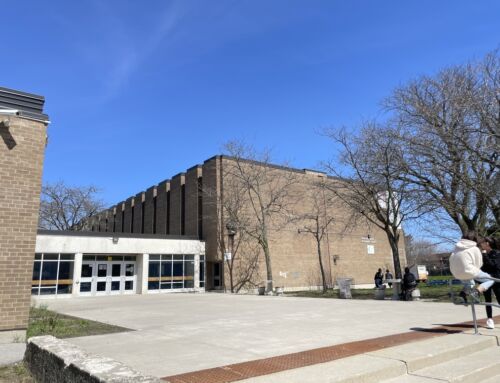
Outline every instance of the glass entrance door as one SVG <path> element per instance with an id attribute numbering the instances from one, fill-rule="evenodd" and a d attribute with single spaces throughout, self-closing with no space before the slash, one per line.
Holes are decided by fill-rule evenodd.
<path id="1" fill-rule="evenodd" d="M 136 262 L 127 260 L 125 261 L 121 260 L 117 260 L 105 261 L 107 260 L 85 261 L 82 262 L 82 270 L 80 280 L 80 295 L 105 295 L 128 294 L 134 294 L 136 291 Z"/>

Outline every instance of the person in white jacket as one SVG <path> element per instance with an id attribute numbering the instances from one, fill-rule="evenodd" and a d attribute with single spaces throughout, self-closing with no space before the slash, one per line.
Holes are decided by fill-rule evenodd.
<path id="1" fill-rule="evenodd" d="M 463 235 L 461 240 L 457 243 L 453 252 L 450 257 L 450 269 L 455 278 L 462 280 L 470 280 L 472 285 L 474 284 L 473 280 L 477 280 L 482 283 L 476 288 L 478 292 L 482 293 L 490 288 L 494 283 L 494 281 L 490 279 L 490 274 L 484 272 L 480 269 L 483 265 L 482 254 L 478 246 L 478 236 L 473 232 L 468 232 Z"/>

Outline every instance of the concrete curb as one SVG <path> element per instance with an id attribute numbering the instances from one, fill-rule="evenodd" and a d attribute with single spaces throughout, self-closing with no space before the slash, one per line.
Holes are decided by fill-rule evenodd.
<path id="1" fill-rule="evenodd" d="M 90 383 L 165 383 L 157 378 L 144 375 L 121 363 L 110 358 L 87 354 L 77 346 L 51 336 L 32 337 L 28 341 L 24 359 L 29 370 L 38 383 L 60 383 L 67 382 Z"/>

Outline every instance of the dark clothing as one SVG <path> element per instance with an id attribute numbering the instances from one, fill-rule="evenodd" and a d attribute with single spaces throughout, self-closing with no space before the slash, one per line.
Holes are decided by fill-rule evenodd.
<path id="1" fill-rule="evenodd" d="M 499 283 L 495 283 L 491 288 L 485 291 L 484 291 L 483 295 L 484 295 L 485 302 L 490 303 L 492 303 L 492 290 L 495 295 L 497 302 L 500 303 L 500 285 Z M 485 306 L 487 315 L 487 318 L 492 318 L 492 307 L 490 306 Z"/>
<path id="2" fill-rule="evenodd" d="M 481 268 L 482 271 L 489 273 L 492 277 L 496 278 L 500 278 L 500 252 L 496 250 L 492 250 L 486 254 L 483 253 L 483 265 Z M 498 304 L 500 302 L 500 283 L 496 283 L 492 287 L 484 292 L 485 303 L 492 303 L 492 290 L 496 298 Z M 487 318 L 492 318 L 492 306 L 486 306 Z"/>
<path id="3" fill-rule="evenodd" d="M 378 288 L 382 286 L 383 279 L 383 275 L 382 272 L 377 272 L 374 277 L 375 287 Z"/>
<path id="4" fill-rule="evenodd" d="M 485 272 L 490 274 L 492 277 L 496 278 L 500 278 L 500 252 L 496 250 L 491 250 L 489 253 L 485 254 L 483 252 L 483 265 L 480 269 Z"/>
<path id="5" fill-rule="evenodd" d="M 415 289 L 417 285 L 417 282 L 415 276 L 410 272 L 408 272 L 404 274 L 402 284 L 402 291 L 401 296 L 403 300 L 412 300 L 412 296 L 411 294 Z"/>

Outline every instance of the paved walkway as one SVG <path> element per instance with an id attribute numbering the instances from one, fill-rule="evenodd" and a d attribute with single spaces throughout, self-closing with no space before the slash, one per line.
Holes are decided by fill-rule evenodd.
<path id="1" fill-rule="evenodd" d="M 23 359 L 25 350 L 27 345 L 23 342 L 24 343 L 14 343 L 0 344 L 0 367 L 3 366 L 19 362 Z"/>
<path id="2" fill-rule="evenodd" d="M 123 333 L 68 339 L 73 343 L 92 353 L 114 358 L 144 373 L 162 377 L 170 377 L 197 371 L 250 362 L 307 351 L 327 348 L 375 338 L 382 338 L 404 333 L 426 334 L 415 330 L 423 329 L 470 320 L 470 309 L 448 303 L 373 301 L 250 296 L 241 296 L 225 294 L 161 294 L 141 296 L 122 296 L 43 300 L 51 309 L 68 314 L 130 328 L 137 331 Z M 330 348 L 326 353 L 334 356 L 336 351 Z M 484 318 L 484 314 L 479 307 L 478 315 Z"/>

